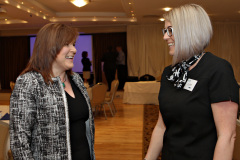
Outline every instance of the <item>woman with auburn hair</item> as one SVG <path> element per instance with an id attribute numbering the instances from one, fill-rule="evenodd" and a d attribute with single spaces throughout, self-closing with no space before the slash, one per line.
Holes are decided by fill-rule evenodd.
<path id="1" fill-rule="evenodd" d="M 210 41 L 212 34 L 212 28 L 210 20 L 206 12 L 201 6 L 194 4 L 187 4 L 174 9 L 164 15 L 165 21 L 165 26 L 163 30 L 163 38 L 167 43 L 169 47 L 169 54 L 173 56 L 173 60 L 172 65 L 165 68 L 162 75 L 161 82 L 161 86 L 159 96 L 159 117 L 156 125 L 153 131 L 151 140 L 145 160 L 156 160 L 162 151 L 162 160 L 231 160 L 233 151 L 236 132 L 236 123 L 239 98 L 239 89 L 231 66 L 229 62 L 216 56 L 209 52 L 204 51 Z"/>
<path id="2" fill-rule="evenodd" d="M 22 159 L 37 159 L 41 160 L 45 159 L 64 160 L 95 160 L 94 147 L 94 122 L 89 99 L 86 89 L 80 76 L 72 71 L 73 65 L 73 59 L 76 53 L 75 42 L 78 36 L 78 32 L 74 29 L 66 25 L 57 23 L 50 23 L 42 27 L 38 33 L 34 46 L 33 54 L 26 68 L 17 79 L 15 86 L 10 99 L 10 146 L 15 160 Z"/>

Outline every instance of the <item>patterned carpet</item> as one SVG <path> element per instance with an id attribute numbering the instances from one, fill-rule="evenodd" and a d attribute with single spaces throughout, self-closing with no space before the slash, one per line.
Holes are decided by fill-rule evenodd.
<path id="1" fill-rule="evenodd" d="M 143 131 L 143 158 L 144 158 L 147 152 L 148 147 L 151 139 L 152 132 L 156 124 L 158 117 L 159 110 L 159 106 L 157 105 L 144 105 L 144 114 Z M 158 160 L 161 160 L 161 157 L 159 156 Z"/>

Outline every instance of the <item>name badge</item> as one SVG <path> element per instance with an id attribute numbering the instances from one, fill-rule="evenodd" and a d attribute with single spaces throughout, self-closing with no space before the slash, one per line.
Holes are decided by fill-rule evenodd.
<path id="1" fill-rule="evenodd" d="M 193 79 L 191 79 L 189 78 L 186 83 L 183 89 L 191 91 L 193 90 L 198 81 Z"/>

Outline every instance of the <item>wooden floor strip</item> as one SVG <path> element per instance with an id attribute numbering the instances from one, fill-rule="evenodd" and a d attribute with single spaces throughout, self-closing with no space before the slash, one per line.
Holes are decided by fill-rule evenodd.
<path id="1" fill-rule="evenodd" d="M 106 106 L 107 116 L 107 120 L 106 121 L 103 112 L 95 117 L 95 148 L 96 160 L 135 160 L 142 159 L 142 139 L 143 133 L 142 135 L 143 129 L 143 105 L 137 105 L 123 104 L 121 97 L 114 100 L 117 111 L 115 117 L 112 117 L 108 108 Z"/>

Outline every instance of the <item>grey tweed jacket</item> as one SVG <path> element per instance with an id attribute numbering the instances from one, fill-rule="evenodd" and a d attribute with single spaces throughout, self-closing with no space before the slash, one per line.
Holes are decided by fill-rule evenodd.
<path id="1" fill-rule="evenodd" d="M 69 121 L 68 106 L 65 92 L 59 77 L 53 78 L 53 83 L 47 85 L 39 72 L 28 72 L 18 77 L 10 99 L 10 146 L 13 154 L 14 160 L 71 160 L 71 153 L 70 134 Z M 95 160 L 94 145 L 94 120 L 92 114 L 90 102 L 88 95 L 81 78 L 78 74 L 74 73 L 72 77 L 71 77 L 84 96 L 88 105 L 89 111 L 89 118 L 86 122 L 86 133 L 89 144 L 91 156 L 91 160 Z"/>

